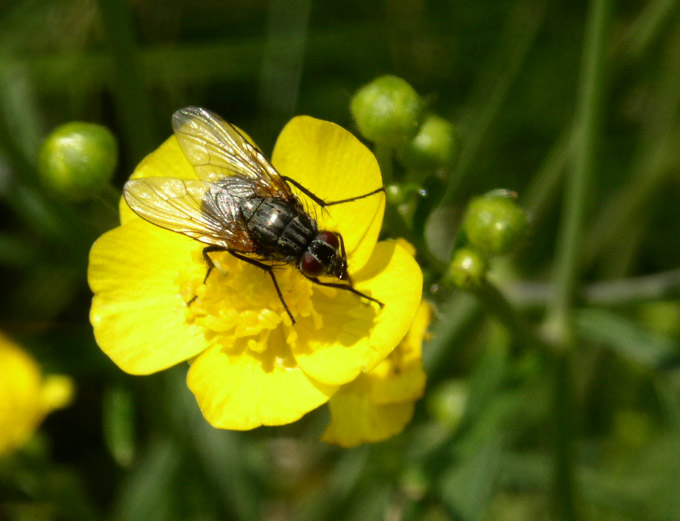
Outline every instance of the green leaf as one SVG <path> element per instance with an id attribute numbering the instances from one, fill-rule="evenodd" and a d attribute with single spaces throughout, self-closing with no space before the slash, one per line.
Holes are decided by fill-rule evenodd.
<path id="1" fill-rule="evenodd" d="M 668 338 L 652 333 L 624 316 L 607 310 L 588 308 L 577 310 L 575 317 L 575 325 L 580 335 L 589 340 L 603 344 L 624 358 L 628 359 L 654 370 L 668 369 L 677 367 L 680 360 L 680 345 Z"/>

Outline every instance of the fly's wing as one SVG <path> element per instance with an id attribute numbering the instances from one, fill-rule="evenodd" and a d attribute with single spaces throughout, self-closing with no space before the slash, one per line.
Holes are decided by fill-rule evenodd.
<path id="1" fill-rule="evenodd" d="M 204 181 L 216 182 L 228 176 L 239 176 L 252 180 L 256 186 L 258 195 L 281 197 L 289 200 L 294 197 L 289 187 L 261 151 L 249 142 L 236 128 L 208 110 L 197 107 L 187 107 L 174 112 L 172 119 L 172 125 L 179 144 L 185 156 L 192 165 L 198 177 Z"/>
<path id="2" fill-rule="evenodd" d="M 123 191 L 126 202 L 135 213 L 145 220 L 162 228 L 182 234 L 204 243 L 243 253 L 253 252 L 255 246 L 250 239 L 246 224 L 240 216 L 238 201 L 226 191 L 206 181 L 174 178 L 148 177 L 129 180 L 125 185 Z M 216 190 L 219 195 L 219 204 L 214 204 Z"/>

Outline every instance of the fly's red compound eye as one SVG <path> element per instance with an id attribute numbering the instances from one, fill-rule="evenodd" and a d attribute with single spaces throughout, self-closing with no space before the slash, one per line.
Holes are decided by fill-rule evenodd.
<path id="1" fill-rule="evenodd" d="M 302 256 L 300 263 L 300 269 L 304 275 L 310 278 L 315 278 L 323 274 L 325 270 L 323 265 L 317 260 L 315 256 L 308 252 Z"/>
<path id="2" fill-rule="evenodd" d="M 340 242 L 337 234 L 332 232 L 323 231 L 318 234 L 317 238 L 332 247 L 336 250 L 338 250 L 340 246 Z"/>

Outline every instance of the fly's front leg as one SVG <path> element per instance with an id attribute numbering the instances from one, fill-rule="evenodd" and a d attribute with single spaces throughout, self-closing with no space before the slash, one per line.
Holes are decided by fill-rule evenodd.
<path id="1" fill-rule="evenodd" d="M 218 246 L 206 246 L 202 251 L 202 255 L 205 262 L 208 267 L 205 275 L 203 281 L 204 286 L 210 274 L 215 267 L 214 263 L 209 255 L 210 253 L 220 251 L 227 251 L 223 248 Z M 187 306 L 189 306 L 197 299 L 198 295 L 194 295 L 192 299 L 187 302 Z"/>
<path id="2" fill-rule="evenodd" d="M 209 255 L 209 253 L 220 251 L 229 251 L 224 248 L 219 246 L 208 246 L 203 249 L 202 254 L 208 268 L 202 284 L 205 284 L 207 280 L 209 275 L 215 267 L 214 263 Z"/>
<path id="3" fill-rule="evenodd" d="M 321 281 L 317 278 L 308 278 L 313 282 L 319 285 L 332 288 L 348 291 L 358 296 L 368 300 L 375 303 L 379 305 L 381 309 L 384 308 L 384 303 L 356 289 L 350 285 L 340 283 L 324 282 Z"/>
<path id="4" fill-rule="evenodd" d="M 238 259 L 242 260 L 265 271 L 270 275 L 278 296 L 293 324 L 297 323 L 296 322 L 284 299 L 273 271 L 273 266 L 261 262 L 257 260 L 235 252 L 227 250 L 232 255 Z"/>
<path id="5" fill-rule="evenodd" d="M 334 201 L 325 201 L 306 188 L 298 182 L 291 178 L 286 176 L 281 176 L 285 181 L 295 186 L 306 195 L 321 207 L 324 208 L 330 206 L 356 201 L 385 191 L 385 187 L 384 186 L 365 194 L 345 199 Z"/>

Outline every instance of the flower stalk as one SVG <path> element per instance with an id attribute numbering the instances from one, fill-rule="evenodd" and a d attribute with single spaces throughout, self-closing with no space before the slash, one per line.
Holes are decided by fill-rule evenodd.
<path id="1" fill-rule="evenodd" d="M 606 48 L 612 0 L 590 0 L 584 46 L 579 97 L 577 101 L 577 114 L 574 129 L 573 167 L 571 175 L 567 177 L 564 212 L 561 228 L 559 232 L 556 265 L 556 291 L 548 321 L 549 330 L 563 351 L 557 354 L 554 361 L 553 390 L 553 447 L 554 467 L 553 502 L 558 518 L 567 521 L 577 519 L 574 477 L 571 412 L 573 407 L 572 398 L 572 381 L 570 369 L 571 352 L 575 345 L 572 307 L 579 276 L 581 244 L 583 239 L 587 196 L 595 171 L 595 159 L 599 143 L 604 83 Z"/>

